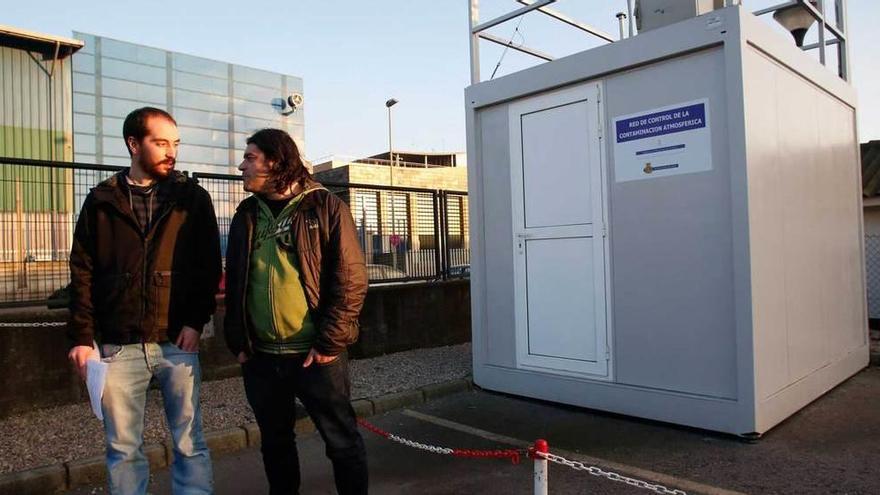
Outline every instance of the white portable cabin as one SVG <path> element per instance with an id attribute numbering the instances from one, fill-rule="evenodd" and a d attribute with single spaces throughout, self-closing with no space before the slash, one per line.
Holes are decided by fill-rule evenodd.
<path id="1" fill-rule="evenodd" d="M 488 81 L 466 88 L 472 262 L 471 282 L 474 383 L 486 389 L 740 435 L 762 434 L 867 365 L 869 356 L 866 316 L 859 157 L 854 89 L 834 71 L 819 63 L 742 6 L 731 6 Z M 823 58 L 829 30 L 843 41 L 843 31 L 823 24 Z M 472 50 L 481 29 L 472 13 Z M 840 73 L 845 77 L 845 50 L 839 50 Z"/>

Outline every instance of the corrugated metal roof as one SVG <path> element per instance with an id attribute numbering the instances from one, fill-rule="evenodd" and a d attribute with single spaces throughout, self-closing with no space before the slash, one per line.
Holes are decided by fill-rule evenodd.
<path id="1" fill-rule="evenodd" d="M 875 140 L 861 144 L 862 172 L 862 176 L 863 196 L 867 198 L 880 195 L 880 140 Z"/>
<path id="2" fill-rule="evenodd" d="M 64 58 L 72 54 L 84 46 L 84 42 L 74 39 L 39 33 L 4 25 L 0 25 L 0 46 L 4 46 L 41 53 L 47 59 L 53 59 L 57 48 L 59 58 Z"/>

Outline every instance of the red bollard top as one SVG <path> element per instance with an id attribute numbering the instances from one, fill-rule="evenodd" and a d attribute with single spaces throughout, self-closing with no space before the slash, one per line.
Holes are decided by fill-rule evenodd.
<path id="1" fill-rule="evenodd" d="M 549 449 L 547 441 L 543 439 L 537 439 L 534 444 L 534 448 L 536 452 L 544 453 L 548 453 Z"/>

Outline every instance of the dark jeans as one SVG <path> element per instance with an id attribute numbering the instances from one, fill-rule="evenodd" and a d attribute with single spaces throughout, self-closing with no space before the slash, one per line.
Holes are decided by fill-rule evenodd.
<path id="1" fill-rule="evenodd" d="M 300 473 L 294 429 L 295 417 L 295 397 L 299 398 L 325 442 L 327 456 L 332 463 L 336 488 L 340 495 L 368 493 L 368 474 L 365 447 L 357 427 L 356 418 L 350 402 L 350 386 L 347 355 L 343 353 L 330 363 L 321 366 L 314 362 L 307 368 L 303 368 L 304 355 L 279 356 L 257 353 L 242 367 L 246 395 L 255 415 L 262 437 L 262 455 L 271 495 L 299 494 Z"/>

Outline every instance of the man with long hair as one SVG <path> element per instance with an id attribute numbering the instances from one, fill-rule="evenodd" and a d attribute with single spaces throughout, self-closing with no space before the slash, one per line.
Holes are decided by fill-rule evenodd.
<path id="1" fill-rule="evenodd" d="M 70 259 L 71 289 L 69 336 L 74 341 L 69 356 L 81 375 L 85 374 L 86 362 L 96 340 L 108 368 L 102 403 L 106 441 L 106 460 L 111 494 L 146 494 L 150 467 L 142 449 L 146 392 L 154 376 L 162 392 L 166 417 L 173 438 L 172 489 L 175 494 L 208 494 L 213 492 L 211 459 L 202 431 L 199 401 L 200 367 L 198 354 L 201 331 L 214 312 L 221 267 L 218 226 L 210 196 L 190 178 L 174 170 L 180 141 L 175 120 L 162 109 L 146 107 L 130 112 L 123 124 L 123 136 L 131 158 L 131 167 L 98 184 L 86 197 L 76 226 Z"/>
<path id="2" fill-rule="evenodd" d="M 227 256 L 226 316 L 224 326 L 227 344 L 241 365 L 246 393 L 261 432 L 261 449 L 271 494 L 294 494 L 299 492 L 300 474 L 294 430 L 296 397 L 300 399 L 325 442 L 327 456 L 331 460 L 338 494 L 367 494 L 368 484 L 366 453 L 350 401 L 350 386 L 346 348 L 358 338 L 358 319 L 368 286 L 363 256 L 348 205 L 312 179 L 291 136 L 279 129 L 262 129 L 248 138 L 241 169 L 244 189 L 254 194 L 240 204 L 230 226 Z"/>

